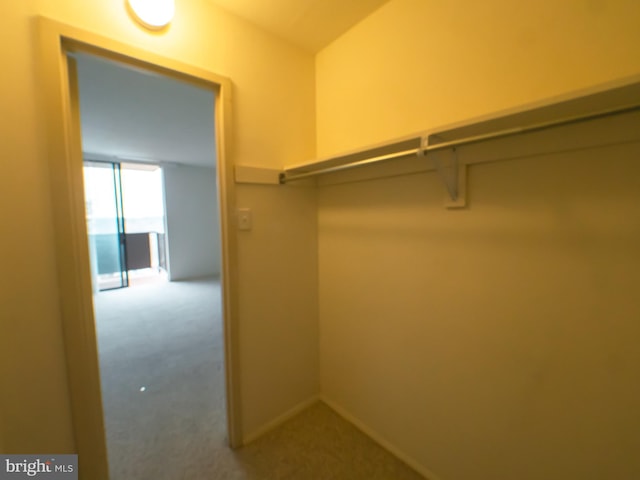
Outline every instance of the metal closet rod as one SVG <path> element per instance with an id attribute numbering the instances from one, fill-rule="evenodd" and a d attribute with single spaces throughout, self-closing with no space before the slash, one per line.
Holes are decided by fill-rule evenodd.
<path id="1" fill-rule="evenodd" d="M 511 136 L 539 131 L 562 126 L 628 113 L 640 110 L 640 104 L 626 106 L 585 115 L 569 117 L 558 120 L 535 124 L 522 127 L 516 127 L 486 134 L 478 135 L 427 146 L 381 155 L 358 161 L 298 174 L 288 174 L 286 170 L 280 174 L 280 183 L 285 183 L 319 175 L 337 172 L 389 160 L 417 155 L 424 155 L 428 153 L 464 145 L 468 145 Z"/>

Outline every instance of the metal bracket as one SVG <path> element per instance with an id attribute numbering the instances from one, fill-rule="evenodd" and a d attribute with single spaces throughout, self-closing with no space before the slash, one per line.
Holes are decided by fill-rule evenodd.
<path id="1" fill-rule="evenodd" d="M 456 208 L 462 208 L 466 207 L 466 176 L 467 165 L 459 163 L 457 149 L 452 146 L 450 158 L 446 160 L 438 157 L 438 155 L 432 154 L 431 158 L 436 170 L 444 185 L 447 191 L 447 195 L 444 206 L 451 209 Z M 429 141 L 425 138 L 423 141 L 423 149 L 428 146 L 424 143 Z M 422 156 L 426 156 L 424 151 L 421 151 Z"/>

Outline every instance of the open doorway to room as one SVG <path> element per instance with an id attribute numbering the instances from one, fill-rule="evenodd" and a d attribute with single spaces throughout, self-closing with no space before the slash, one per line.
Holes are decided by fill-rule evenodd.
<path id="1" fill-rule="evenodd" d="M 74 55 L 77 69 L 88 241 L 91 262 L 93 299 L 109 466 L 111 479 L 171 479 L 180 477 L 187 467 L 205 471 L 212 451 L 227 443 L 223 321 L 222 314 L 219 210 L 218 206 L 213 92 L 171 78 L 86 54 Z"/>
<path id="2" fill-rule="evenodd" d="M 61 316 L 74 438 L 81 476 L 98 480 L 116 479 L 116 475 L 109 473 L 99 358 L 96 319 L 92 286 L 83 179 L 83 151 L 89 148 L 81 139 L 80 114 L 76 57 L 94 55 L 100 59 L 147 75 L 168 77 L 205 90 L 213 95 L 213 111 L 206 112 L 209 118 L 214 117 L 214 130 L 207 132 L 215 148 L 216 158 L 213 183 L 218 189 L 213 195 L 219 203 L 220 249 L 221 272 L 220 283 L 224 338 L 224 383 L 222 396 L 226 396 L 226 428 L 221 426 L 220 431 L 226 432 L 225 448 L 242 446 L 242 430 L 238 344 L 238 331 L 236 307 L 238 296 L 238 241 L 231 227 L 235 194 L 231 157 L 225 148 L 230 142 L 231 81 L 224 76 L 56 21 L 42 17 L 37 19 L 41 71 L 42 85 L 43 113 L 46 123 L 49 169 Z M 185 458 L 177 458 L 177 452 L 173 451 L 157 462 L 158 466 L 182 468 Z M 140 470 L 137 478 L 162 478 Z M 199 418 L 199 425 L 209 427 L 213 423 L 206 418 Z M 167 472 L 172 478 L 187 477 L 168 468 Z M 211 460 L 208 446 L 198 450 L 207 454 L 209 464 Z M 110 292 L 133 291 L 137 289 L 118 289 Z M 201 404 L 210 404 L 208 398 L 201 398 Z M 212 370 L 207 364 L 203 368 L 207 372 Z M 155 461 L 155 456 L 147 459 L 147 463 Z M 170 163 L 164 163 L 165 170 L 169 170 Z M 202 181 L 211 182 L 211 175 Z M 166 284 L 181 285 L 174 281 Z M 180 296 L 192 305 L 188 298 Z"/>

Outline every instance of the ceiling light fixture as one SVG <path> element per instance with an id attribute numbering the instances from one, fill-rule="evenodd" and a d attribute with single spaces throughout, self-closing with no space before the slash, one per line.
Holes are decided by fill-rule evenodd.
<path id="1" fill-rule="evenodd" d="M 148 29 L 157 30 L 161 29 L 167 26 L 173 18 L 175 11 L 175 5 L 174 0 L 126 0 L 127 8 L 136 20 Z"/>

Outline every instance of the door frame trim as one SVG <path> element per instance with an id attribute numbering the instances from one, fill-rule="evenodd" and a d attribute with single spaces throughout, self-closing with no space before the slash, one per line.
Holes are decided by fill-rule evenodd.
<path id="1" fill-rule="evenodd" d="M 242 445 L 242 436 L 237 308 L 238 287 L 237 240 L 232 227 L 235 197 L 231 151 L 231 81 L 226 77 L 44 17 L 36 17 L 40 52 L 39 71 L 41 82 L 43 124 L 47 137 L 47 151 L 42 153 L 48 160 L 55 239 L 55 251 L 62 327 L 76 452 L 79 456 L 81 478 L 108 480 L 108 466 L 92 293 L 90 266 L 85 215 L 80 124 L 76 76 L 69 73 L 75 63 L 68 61 L 67 53 L 83 52 L 159 73 L 212 90 L 215 96 L 215 133 L 216 139 L 222 262 L 221 278 L 224 332 L 228 436 L 231 448 Z"/>

